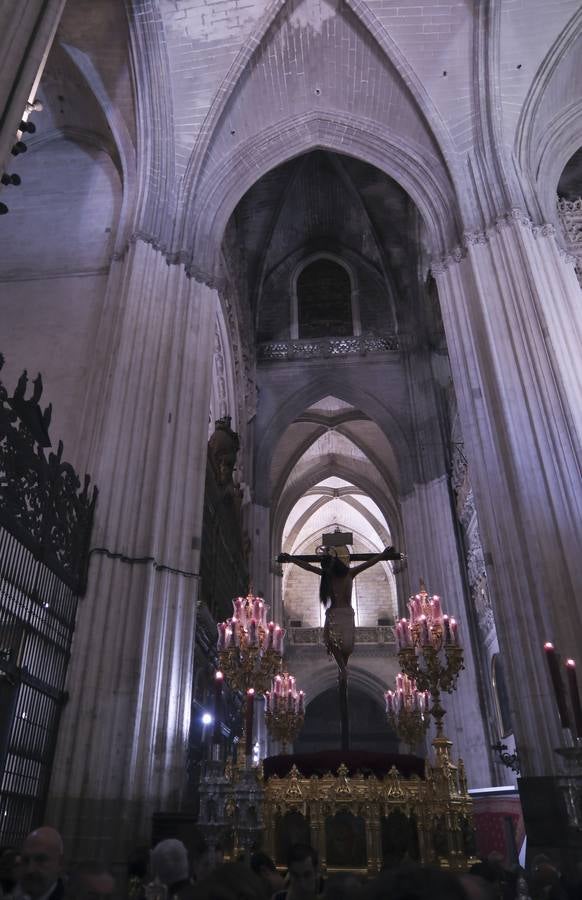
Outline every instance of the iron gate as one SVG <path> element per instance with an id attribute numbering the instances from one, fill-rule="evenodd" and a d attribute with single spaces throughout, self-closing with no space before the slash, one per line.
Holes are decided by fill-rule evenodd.
<path id="1" fill-rule="evenodd" d="M 66 699 L 65 682 L 79 594 L 84 590 L 89 539 L 97 491 L 89 492 L 89 480 L 86 476 L 83 489 L 73 468 L 62 460 L 62 443 L 55 454 L 47 451 L 50 407 L 42 413 L 38 402 L 42 393 L 42 380 L 37 376 L 31 398 L 26 400 L 27 378 L 24 372 L 11 398 L 0 381 L 0 844 L 18 844 L 31 829 L 42 822 L 61 710 Z"/>

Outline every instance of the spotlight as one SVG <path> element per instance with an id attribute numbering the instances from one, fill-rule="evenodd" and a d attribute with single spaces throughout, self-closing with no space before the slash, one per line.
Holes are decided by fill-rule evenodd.
<path id="1" fill-rule="evenodd" d="M 213 719 L 212 715 L 210 713 L 206 712 L 202 714 L 202 724 L 206 726 L 212 723 Z"/>
<path id="2" fill-rule="evenodd" d="M 29 112 L 41 112 L 43 109 L 43 105 L 41 101 L 36 98 L 32 103 L 28 102 L 26 104 L 26 110 Z"/>
<path id="3" fill-rule="evenodd" d="M 8 213 L 9 209 L 4 203 L 0 202 L 0 215 L 4 215 Z"/>
<path id="4" fill-rule="evenodd" d="M 11 151 L 12 155 L 17 156 L 27 151 L 27 146 L 23 141 L 18 141 L 12 146 Z"/>
<path id="5" fill-rule="evenodd" d="M 21 177 L 17 174 L 13 174 L 3 173 L 0 179 L 0 183 L 7 186 L 8 185 L 19 186 L 21 183 Z"/>
<path id="6" fill-rule="evenodd" d="M 18 130 L 24 133 L 28 133 L 33 134 L 36 132 L 36 126 L 33 122 L 29 121 L 22 120 L 18 126 Z"/>

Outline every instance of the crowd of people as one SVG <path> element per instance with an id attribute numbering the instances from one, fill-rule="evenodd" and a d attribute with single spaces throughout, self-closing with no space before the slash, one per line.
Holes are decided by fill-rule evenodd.
<path id="1" fill-rule="evenodd" d="M 268 855 L 260 851 L 234 862 L 224 862 L 216 848 L 209 848 L 200 837 L 192 845 L 190 855 L 183 841 L 172 839 L 161 840 L 152 850 L 143 848 L 132 854 L 125 872 L 115 876 L 106 866 L 94 860 L 87 860 L 66 868 L 63 840 L 55 828 L 44 826 L 29 834 L 20 848 L 0 847 L 0 900 L 172 900 L 529 900 L 582 900 L 582 882 L 569 884 L 548 856 L 535 856 L 528 873 L 518 868 L 506 869 L 499 854 L 494 854 L 461 873 L 406 863 L 391 865 L 374 878 L 364 878 L 350 872 L 322 875 L 316 851 L 308 845 L 297 844 L 290 846 L 285 873 L 280 871 Z"/>

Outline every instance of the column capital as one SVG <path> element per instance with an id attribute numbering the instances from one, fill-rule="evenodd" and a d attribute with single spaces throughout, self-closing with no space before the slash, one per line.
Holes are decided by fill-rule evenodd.
<path id="1" fill-rule="evenodd" d="M 528 230 L 536 238 L 555 237 L 560 257 L 567 263 L 575 264 L 576 260 L 575 256 L 567 252 L 558 242 L 558 236 L 555 225 L 547 222 L 535 223 L 531 217 L 520 207 L 512 207 L 494 218 L 485 229 L 463 232 L 463 242 L 457 245 L 443 255 L 433 257 L 431 261 L 431 270 L 434 276 L 442 274 L 453 265 L 460 262 L 467 257 L 470 247 L 489 244 L 494 236 L 501 234 L 508 229 L 516 225 Z"/>

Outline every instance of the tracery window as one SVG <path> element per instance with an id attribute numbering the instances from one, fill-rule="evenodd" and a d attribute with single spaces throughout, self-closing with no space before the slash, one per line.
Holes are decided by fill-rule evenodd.
<path id="1" fill-rule="evenodd" d="M 348 269 L 330 256 L 318 256 L 303 267 L 296 278 L 294 299 L 296 304 L 292 333 L 292 337 L 304 338 L 340 337 L 358 334 L 360 330 L 359 325 L 355 293 L 351 275 Z"/>

